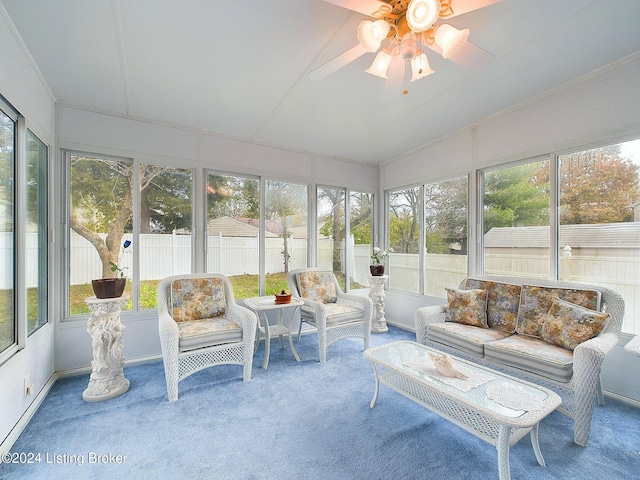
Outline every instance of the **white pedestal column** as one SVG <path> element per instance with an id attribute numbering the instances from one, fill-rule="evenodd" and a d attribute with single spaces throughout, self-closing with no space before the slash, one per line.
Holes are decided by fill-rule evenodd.
<path id="1" fill-rule="evenodd" d="M 125 294 L 121 297 L 108 299 L 98 299 L 94 297 L 85 298 L 85 301 L 92 312 L 87 324 L 87 330 L 92 339 L 93 356 L 92 369 L 88 386 L 83 393 L 83 399 L 88 402 L 94 402 L 106 400 L 116 397 L 126 392 L 129 388 L 129 381 L 124 376 L 123 371 L 124 361 L 122 337 L 122 332 L 125 328 L 120 321 L 120 312 L 129 299 L 129 295 Z"/>
<path id="2" fill-rule="evenodd" d="M 384 316 L 385 312 L 385 292 L 384 287 L 388 279 L 388 275 L 374 276 L 369 275 L 370 297 L 373 303 L 373 316 L 371 333 L 384 333 L 388 331 L 388 328 L 386 324 L 386 320 Z"/>

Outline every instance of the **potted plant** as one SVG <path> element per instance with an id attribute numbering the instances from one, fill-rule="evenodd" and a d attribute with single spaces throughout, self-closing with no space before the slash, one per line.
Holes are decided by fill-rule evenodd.
<path id="1" fill-rule="evenodd" d="M 115 273 L 116 276 L 111 278 L 104 278 L 92 280 L 92 286 L 95 296 L 100 299 L 116 298 L 122 296 L 126 285 L 126 280 L 125 271 L 128 267 L 121 268 L 118 264 L 110 261 L 110 270 Z M 126 239 L 123 245 L 123 251 L 131 245 L 131 241 Z M 119 262 L 119 264 L 122 258 L 122 253 Z"/>
<path id="2" fill-rule="evenodd" d="M 382 250 L 378 247 L 374 247 L 371 257 L 370 272 L 372 276 L 380 276 L 384 275 L 385 266 L 384 262 L 389 253 L 385 250 Z"/>

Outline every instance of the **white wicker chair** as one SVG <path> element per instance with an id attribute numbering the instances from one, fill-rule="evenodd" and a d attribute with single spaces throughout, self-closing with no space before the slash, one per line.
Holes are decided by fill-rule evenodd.
<path id="1" fill-rule="evenodd" d="M 594 404 L 597 397 L 599 405 L 605 405 L 601 387 L 600 376 L 602 364 L 606 355 L 619 341 L 625 306 L 623 298 L 616 292 L 604 287 L 567 282 L 515 277 L 473 276 L 472 278 L 515 284 L 528 284 L 556 288 L 571 288 L 596 290 L 601 292 L 601 309 L 611 315 L 604 329 L 598 336 L 578 345 L 573 352 L 573 375 L 567 383 L 550 379 L 546 376 L 524 371 L 520 369 L 492 362 L 451 349 L 439 343 L 432 342 L 426 337 L 428 325 L 433 323 L 444 322 L 444 312 L 446 305 L 419 308 L 415 313 L 416 338 L 418 342 L 516 376 L 548 388 L 559 394 L 563 402 L 558 410 L 574 420 L 574 442 L 581 446 L 586 446 L 589 435 Z M 466 279 L 460 283 L 459 288 L 465 288 Z"/>
<path id="2" fill-rule="evenodd" d="M 231 284 L 226 276 L 219 274 L 189 274 L 169 277 L 161 281 L 157 290 L 157 297 L 159 320 L 159 332 L 169 401 L 178 400 L 178 382 L 198 371 L 211 366 L 225 364 L 235 364 L 243 366 L 243 380 L 248 381 L 251 377 L 255 335 L 257 326 L 257 316 L 250 310 L 236 304 Z M 178 324 L 173 318 L 172 293 L 172 283 L 177 280 L 190 279 L 217 279 L 221 279 L 224 292 L 225 312 L 223 317 L 239 327 L 240 331 L 234 328 L 232 332 L 234 339 L 230 339 L 229 331 L 204 335 L 180 336 Z"/>
<path id="3" fill-rule="evenodd" d="M 341 289 L 334 274 L 330 272 L 322 272 L 315 268 L 296 269 L 288 273 L 287 279 L 292 296 L 301 300 L 305 303 L 301 308 L 301 327 L 303 322 L 313 325 L 317 329 L 319 357 L 320 362 L 325 362 L 327 347 L 338 340 L 349 337 L 363 338 L 365 351 L 369 347 L 373 308 L 371 299 L 367 297 L 344 293 Z M 335 302 L 324 303 L 304 297 L 298 284 L 299 275 L 308 272 L 319 272 L 329 274 L 336 294 Z"/>

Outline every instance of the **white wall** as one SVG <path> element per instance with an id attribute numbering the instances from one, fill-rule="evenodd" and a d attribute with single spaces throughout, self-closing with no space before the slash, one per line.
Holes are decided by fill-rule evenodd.
<path id="1" fill-rule="evenodd" d="M 45 388 L 54 373 L 53 345 L 55 326 L 50 324 L 43 327 L 26 340 L 26 347 L 0 366 L 0 439 L 2 443 L 0 451 L 4 451 L 5 446 L 14 441 L 19 429 L 12 431 L 30 407 L 35 407 L 46 393 Z M 54 100 L 41 76 L 20 40 L 2 5 L 0 5 L 0 93 L 26 118 L 27 126 L 31 130 L 52 149 Z M 34 387 L 34 395 L 24 396 L 24 379 L 28 375 Z"/>
<path id="2" fill-rule="evenodd" d="M 617 142 L 640 137 L 640 55 L 636 54 L 599 71 L 574 81 L 523 105 L 516 106 L 464 131 L 458 132 L 403 158 L 388 162 L 381 167 L 380 184 L 381 190 L 430 181 L 435 181 L 470 172 L 473 180 L 476 169 L 553 153 Z M 621 348 L 631 337 L 623 333 L 620 345 L 606 357 L 603 372 L 603 387 L 608 392 L 640 402 L 640 360 Z M 391 322 L 413 329 L 413 313 L 417 307 L 442 302 L 432 298 L 389 291 L 387 295 L 386 317 Z"/>

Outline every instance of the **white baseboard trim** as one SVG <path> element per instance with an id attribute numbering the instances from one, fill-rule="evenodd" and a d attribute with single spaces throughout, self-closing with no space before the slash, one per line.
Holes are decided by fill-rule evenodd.
<path id="1" fill-rule="evenodd" d="M 152 355 L 154 356 L 139 357 L 132 359 L 125 359 L 125 367 L 132 366 L 143 365 L 141 364 L 151 363 L 162 360 L 162 355 Z M 84 367 L 56 372 L 58 378 L 64 378 L 76 376 L 81 375 L 86 375 L 91 373 L 93 367 L 87 366 Z"/>
<path id="2" fill-rule="evenodd" d="M 610 398 L 625 404 L 638 408 L 640 408 L 640 401 L 611 392 L 604 390 L 603 393 L 606 398 Z"/>
<path id="3" fill-rule="evenodd" d="M 40 407 L 42 403 L 59 377 L 55 372 L 50 378 L 31 403 L 18 422 L 14 426 L 9 434 L 0 445 L 0 455 L 11 451 L 11 449 L 28 424 Z"/>

